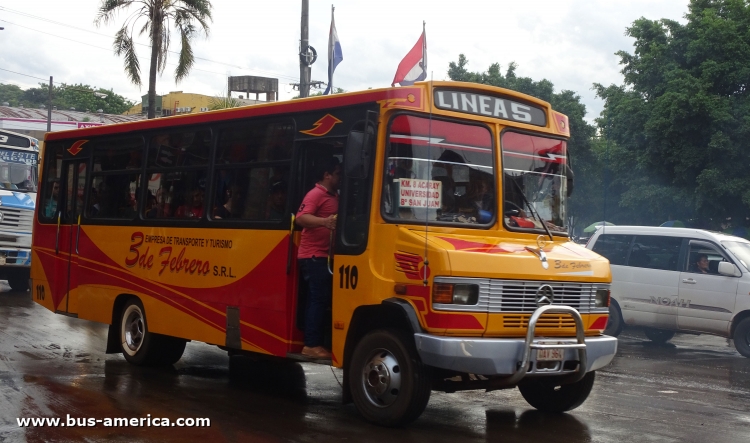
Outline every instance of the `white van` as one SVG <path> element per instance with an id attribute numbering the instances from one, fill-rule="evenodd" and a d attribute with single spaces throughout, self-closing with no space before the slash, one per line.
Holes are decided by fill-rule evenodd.
<path id="1" fill-rule="evenodd" d="M 587 248 L 609 259 L 612 273 L 610 317 L 605 334 L 617 336 L 625 325 L 643 326 L 649 340 L 665 342 L 673 337 L 675 332 L 708 333 L 734 339 L 736 349 L 745 357 L 750 357 L 750 240 L 703 230 L 683 228 L 626 226 L 608 226 L 598 229 L 588 242 Z"/>

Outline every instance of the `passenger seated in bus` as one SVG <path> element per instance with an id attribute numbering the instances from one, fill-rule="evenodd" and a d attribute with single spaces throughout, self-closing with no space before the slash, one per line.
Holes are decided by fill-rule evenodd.
<path id="1" fill-rule="evenodd" d="M 285 218 L 287 194 L 287 185 L 282 181 L 278 181 L 271 184 L 266 213 L 266 219 L 271 220 L 280 220 Z"/>
<path id="2" fill-rule="evenodd" d="M 191 203 L 183 205 L 178 208 L 175 214 L 175 218 L 186 218 L 197 219 L 203 217 L 204 207 L 204 193 L 202 189 L 197 189 L 192 192 Z"/>
<path id="3" fill-rule="evenodd" d="M 157 218 L 158 214 L 158 209 L 156 196 L 153 195 L 150 190 L 147 192 L 145 213 L 144 214 L 147 219 Z"/>
<path id="4" fill-rule="evenodd" d="M 90 191 L 90 204 L 88 212 L 89 217 L 96 217 L 99 212 L 100 212 L 101 206 L 99 201 L 98 192 L 96 188 L 92 187 Z"/>
<path id="5" fill-rule="evenodd" d="M 224 196 L 225 201 L 223 205 L 218 206 L 213 210 L 212 217 L 214 219 L 227 219 L 231 217 L 232 213 L 232 189 L 226 189 Z"/>
<path id="6" fill-rule="evenodd" d="M 59 195 L 59 180 L 56 180 L 52 185 L 51 195 L 48 199 L 46 203 L 44 211 L 45 211 L 45 216 L 50 218 L 55 216 L 56 214 Z"/>
<path id="7" fill-rule="evenodd" d="M 137 203 L 136 199 L 132 196 L 129 189 L 125 189 L 121 195 L 120 202 L 118 209 L 118 217 L 123 218 L 130 219 L 134 217 L 136 213 Z"/>
<path id="8" fill-rule="evenodd" d="M 465 163 L 463 158 L 457 153 L 451 150 L 447 150 L 442 153 L 433 166 L 432 173 L 432 180 L 436 180 L 441 182 L 441 211 L 444 213 L 456 213 L 458 210 L 458 205 L 456 193 L 456 184 L 454 180 L 454 168 L 456 164 L 461 164 Z"/>
<path id="9" fill-rule="evenodd" d="M 479 223 L 486 223 L 491 220 L 494 210 L 495 198 L 494 189 L 489 179 L 483 176 L 475 176 L 470 183 L 471 192 L 467 197 L 476 212 Z"/>

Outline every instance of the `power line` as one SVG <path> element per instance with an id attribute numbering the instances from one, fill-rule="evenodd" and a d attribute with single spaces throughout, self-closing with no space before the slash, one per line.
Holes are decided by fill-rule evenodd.
<path id="1" fill-rule="evenodd" d="M 77 88 L 69 86 L 64 82 L 59 82 L 53 81 L 53 83 L 58 85 L 66 90 L 81 92 L 85 92 L 89 93 L 92 92 L 96 92 L 96 89 L 100 89 L 102 88 L 90 89 L 91 90 Z M 35 76 L 14 71 L 8 70 L 9 69 L 0 68 L 0 70 L 8 72 L 15 74 L 24 76 L 40 80 L 47 82 L 49 79 L 41 78 Z"/>
<path id="2" fill-rule="evenodd" d="M 112 49 L 105 48 L 87 43 L 48 33 L 10 22 L 6 20 L 0 19 L 0 21 L 8 23 L 22 28 L 31 30 L 38 33 L 49 35 L 53 37 L 62 39 L 103 50 L 109 51 Z M 225 78 L 228 77 L 226 73 L 217 72 L 193 67 L 190 70 L 195 71 L 203 72 L 216 75 L 220 75 Z M 11 72 L 16 74 L 25 76 L 45 81 L 46 83 L 47 79 L 32 76 L 27 74 L 19 73 L 5 69 L 1 69 L 4 71 Z M 138 56 L 139 61 L 146 62 L 151 60 Z M 167 65 L 174 66 L 178 66 L 174 63 L 166 63 Z M 54 82 L 55 84 L 63 85 L 66 83 Z M 92 91 L 78 90 L 82 92 L 90 92 Z"/>
<path id="3" fill-rule="evenodd" d="M 104 37 L 111 38 L 111 36 L 82 28 L 59 22 L 30 14 L 0 6 L 0 10 L 16 14 L 30 18 L 58 25 Z M 269 75 L 273 75 L 279 78 L 284 78 L 296 80 L 297 77 L 281 74 L 271 71 L 245 67 L 228 63 L 195 56 L 195 60 L 201 60 L 234 68 L 242 70 L 259 72 Z M 96 47 L 100 49 L 105 49 L 100 47 L 44 32 L 13 23 L 0 18 L 1 21 L 48 35 L 86 45 Z M 149 48 L 152 46 L 143 43 L 135 42 L 136 46 L 137 45 Z M 176 51 L 167 51 L 178 56 L 180 54 Z M 220 74 L 212 71 L 204 71 L 212 73 Z"/>

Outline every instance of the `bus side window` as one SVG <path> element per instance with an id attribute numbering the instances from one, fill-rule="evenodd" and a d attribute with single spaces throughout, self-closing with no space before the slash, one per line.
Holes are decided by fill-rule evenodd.
<path id="1" fill-rule="evenodd" d="M 131 220 L 137 215 L 137 202 L 141 180 L 141 171 L 144 146 L 144 141 L 142 137 L 130 137 L 122 139 L 98 142 L 94 149 L 94 156 L 91 185 L 85 212 L 88 218 Z"/>
<path id="2" fill-rule="evenodd" d="M 267 221 L 287 219 L 287 189 L 294 136 L 294 126 L 290 120 L 272 120 L 270 121 L 246 121 L 223 128 L 219 134 L 216 153 L 213 194 L 210 216 L 210 220 L 224 220 Z"/>

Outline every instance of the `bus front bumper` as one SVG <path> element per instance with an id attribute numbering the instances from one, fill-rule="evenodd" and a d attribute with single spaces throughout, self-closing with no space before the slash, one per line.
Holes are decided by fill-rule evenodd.
<path id="1" fill-rule="evenodd" d="M 423 363 L 427 365 L 458 372 L 482 375 L 512 375 L 517 372 L 524 356 L 526 340 L 522 338 L 514 339 L 468 338 L 435 336 L 417 332 L 415 336 L 416 346 Z M 609 336 L 585 337 L 586 372 L 594 371 L 607 365 L 612 361 L 617 349 L 617 339 Z M 545 362 L 541 366 L 536 358 L 537 354 L 533 351 L 529 357 L 530 369 L 526 371 L 526 375 L 558 375 L 576 372 L 576 368 L 564 363 L 568 361 L 580 361 L 578 353 L 575 349 L 563 349 L 563 360 L 556 363 Z M 547 344 L 574 344 L 578 342 L 574 339 L 569 339 L 536 337 L 532 343 Z"/>

